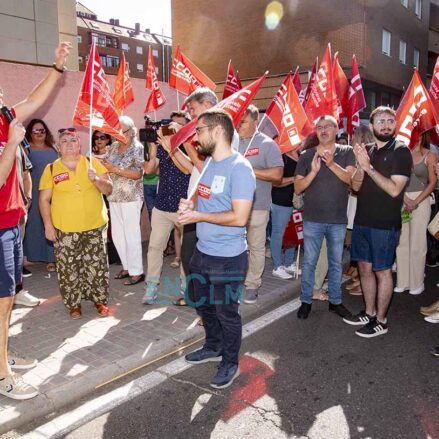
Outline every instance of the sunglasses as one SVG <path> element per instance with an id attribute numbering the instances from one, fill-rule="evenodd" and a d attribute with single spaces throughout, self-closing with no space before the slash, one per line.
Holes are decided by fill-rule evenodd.
<path id="1" fill-rule="evenodd" d="M 107 137 L 104 135 L 97 135 L 96 137 L 95 135 L 95 140 L 107 140 Z"/>
<path id="2" fill-rule="evenodd" d="M 58 130 L 58 134 L 62 134 L 66 132 L 72 133 L 76 133 L 77 132 L 76 128 L 72 127 L 68 127 L 70 128 L 62 128 Z"/>
<path id="3" fill-rule="evenodd" d="M 45 128 L 41 128 L 37 129 L 33 128 L 35 129 L 32 129 L 32 133 L 35 134 L 42 134 L 46 133 L 46 132 Z"/>

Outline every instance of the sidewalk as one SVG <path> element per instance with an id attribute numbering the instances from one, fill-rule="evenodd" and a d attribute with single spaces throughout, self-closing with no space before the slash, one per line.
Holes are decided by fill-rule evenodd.
<path id="1" fill-rule="evenodd" d="M 203 338 L 204 330 L 196 324 L 198 317 L 192 308 L 169 305 L 174 298 L 170 292 L 178 283 L 179 270 L 169 267 L 172 257 L 166 257 L 161 284 L 162 294 L 158 297 L 162 304 L 147 307 L 140 303 L 145 289 L 143 283 L 132 287 L 123 285 L 123 280 L 110 280 L 110 300 L 111 316 L 105 318 L 99 317 L 90 302 L 83 302 L 83 318 L 75 321 L 71 319 L 61 300 L 58 289 L 56 275 L 47 273 L 44 264 L 31 265 L 32 276 L 24 280 L 24 287 L 32 294 L 43 299 L 43 303 L 35 308 L 15 307 L 12 315 L 10 331 L 10 346 L 21 355 L 39 359 L 39 364 L 24 375 L 26 381 L 39 387 L 40 395 L 28 401 L 16 401 L 0 395 L 0 434 L 25 424 L 36 418 L 40 418 L 92 392 L 99 385 L 137 367 Z M 243 321 L 248 321 L 268 308 L 291 298 L 298 293 L 300 280 L 287 281 L 274 278 L 271 274 L 272 268 L 271 259 L 266 259 L 266 267 L 259 299 L 256 305 L 241 305 Z M 111 279 L 120 270 L 121 266 L 111 265 L 110 270 Z"/>

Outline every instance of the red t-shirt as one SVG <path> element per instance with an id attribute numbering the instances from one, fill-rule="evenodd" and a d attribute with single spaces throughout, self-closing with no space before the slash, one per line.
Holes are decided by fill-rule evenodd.
<path id="1" fill-rule="evenodd" d="M 4 185 L 0 189 L 0 230 L 17 226 L 25 214 L 24 203 L 20 192 L 17 172 L 16 159 L 15 157 L 11 171 Z M 8 135 L 9 123 L 3 115 L 0 115 L 0 155 L 2 154 L 8 139 Z M 15 114 L 12 108 L 13 115 Z"/>

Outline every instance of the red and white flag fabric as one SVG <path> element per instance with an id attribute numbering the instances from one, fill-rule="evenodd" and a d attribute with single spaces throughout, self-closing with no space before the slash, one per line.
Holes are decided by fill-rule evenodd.
<path id="1" fill-rule="evenodd" d="M 122 53 L 121 61 L 115 83 L 115 88 L 113 98 L 117 113 L 120 115 L 126 107 L 134 101 L 134 95 L 124 54 Z"/>
<path id="2" fill-rule="evenodd" d="M 148 63 L 146 81 L 146 89 L 151 90 L 151 93 L 149 97 L 144 111 L 145 113 L 153 111 L 158 109 L 162 107 L 166 103 L 166 99 L 162 91 L 161 91 L 155 67 L 154 58 L 153 58 L 151 46 L 150 45 L 148 56 Z"/>
<path id="3" fill-rule="evenodd" d="M 93 42 L 91 49 L 89 60 L 87 64 L 81 89 L 76 105 L 73 118 L 73 124 L 85 126 L 104 132 L 124 142 L 127 140 L 121 132 L 121 127 L 119 121 L 119 117 L 115 107 L 105 73 L 102 67 L 100 56 Z"/>
<path id="4" fill-rule="evenodd" d="M 289 74 L 276 94 L 271 104 L 267 109 L 265 114 L 272 122 L 278 132 L 278 136 L 275 140 L 279 147 L 282 153 L 295 150 L 299 148 L 304 138 L 305 138 L 315 130 L 310 122 L 300 102 L 298 94 L 290 74 Z"/>
<path id="5" fill-rule="evenodd" d="M 359 126 L 360 124 L 359 112 L 366 107 L 366 103 L 363 90 L 361 79 L 357 62 L 355 54 L 353 55 L 352 64 L 352 76 L 349 89 L 349 99 L 347 123 L 347 133 L 352 136 L 354 128 Z"/>
<path id="6" fill-rule="evenodd" d="M 302 89 L 302 86 L 299 71 L 299 67 L 297 67 L 292 80 L 301 104 L 303 106 L 305 99 L 305 90 Z"/>
<path id="7" fill-rule="evenodd" d="M 262 84 L 265 80 L 268 73 L 267 71 L 262 77 L 218 103 L 214 108 L 221 108 L 228 112 L 231 116 L 235 127 L 238 125 L 246 110 L 259 90 Z M 171 139 L 171 150 L 173 151 L 180 145 L 192 137 L 195 133 L 195 129 L 198 119 L 199 118 L 195 118 L 178 131 Z"/>
<path id="8" fill-rule="evenodd" d="M 335 88 L 337 96 L 337 100 L 339 117 L 340 121 L 347 116 L 349 111 L 348 107 L 349 99 L 349 91 L 350 85 L 348 80 L 339 62 L 338 52 L 334 55 L 333 66 L 333 71 Z"/>
<path id="9" fill-rule="evenodd" d="M 317 57 L 309 78 L 307 86 L 305 93 L 305 96 L 303 106 L 305 106 L 305 105 L 308 100 L 315 81 L 316 80 L 318 64 L 318 57 Z"/>
<path id="10" fill-rule="evenodd" d="M 435 110 L 436 116 L 439 116 L 439 57 L 438 57 L 435 65 L 433 73 L 429 90 L 430 96 L 432 100 Z M 430 132 L 431 136 L 431 140 L 435 145 L 439 145 L 439 125 L 435 125 L 435 130 Z"/>
<path id="11" fill-rule="evenodd" d="M 310 120 L 314 122 L 320 117 L 326 115 L 332 116 L 338 121 L 338 117 L 337 100 L 333 77 L 333 69 L 332 65 L 330 44 L 328 44 L 314 83 L 308 100 L 305 105 L 305 110 Z"/>
<path id="12" fill-rule="evenodd" d="M 227 77 L 224 88 L 222 100 L 230 96 L 236 92 L 242 89 L 242 85 L 237 71 L 235 75 L 230 59 L 228 66 Z"/>
<path id="13" fill-rule="evenodd" d="M 437 123 L 437 119 L 436 114 L 432 100 L 420 77 L 418 70 L 415 69 L 411 82 L 401 101 L 396 114 L 396 139 L 405 143 L 411 148 L 415 146 L 423 133 L 432 129 Z"/>
<path id="14" fill-rule="evenodd" d="M 178 47 L 175 55 L 170 73 L 169 86 L 184 94 L 189 95 L 199 87 L 207 87 L 214 91 L 217 85 L 191 61 L 181 52 L 180 47 Z"/>

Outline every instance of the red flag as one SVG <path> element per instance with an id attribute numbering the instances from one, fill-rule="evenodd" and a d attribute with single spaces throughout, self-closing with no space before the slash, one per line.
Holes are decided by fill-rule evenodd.
<path id="1" fill-rule="evenodd" d="M 290 74 L 289 74 L 276 94 L 272 102 L 266 111 L 266 116 L 270 118 L 277 130 L 278 134 L 276 141 L 282 153 L 298 149 L 301 144 L 303 139 L 314 131 L 313 127 L 300 103 L 298 95 Z"/>
<path id="2" fill-rule="evenodd" d="M 298 96 L 299 98 L 300 104 L 303 106 L 305 99 L 305 90 L 302 89 L 302 86 L 299 73 L 299 67 L 297 67 L 292 80 Z"/>
<path id="3" fill-rule="evenodd" d="M 347 126 L 347 131 L 349 135 L 352 135 L 354 127 L 360 126 L 359 119 L 359 113 L 362 109 L 366 107 L 366 103 L 364 95 L 360 76 L 358 66 L 355 55 L 353 55 L 352 64 L 352 77 L 349 90 L 349 98 Z"/>
<path id="4" fill-rule="evenodd" d="M 165 105 L 166 101 L 165 97 L 160 88 L 155 67 L 154 58 L 153 58 L 151 46 L 149 47 L 148 60 L 147 74 L 146 81 L 146 89 L 151 90 L 151 93 L 148 99 L 144 113 L 151 112 L 151 111 L 156 110 Z"/>
<path id="5" fill-rule="evenodd" d="M 216 84 L 187 58 L 181 51 L 179 46 L 174 58 L 169 80 L 169 86 L 187 95 L 191 94 L 196 88 L 205 86 L 215 91 Z"/>
<path id="6" fill-rule="evenodd" d="M 305 110 L 309 118 L 312 122 L 316 121 L 319 117 L 326 115 L 332 116 L 338 120 L 337 100 L 335 90 L 333 76 L 333 71 L 331 57 L 331 51 L 330 44 L 328 44 L 314 83 L 308 100 L 305 105 Z"/>
<path id="7" fill-rule="evenodd" d="M 396 116 L 396 139 L 405 143 L 410 147 L 414 147 L 423 133 L 435 127 L 437 118 L 433 103 L 427 90 L 422 82 L 417 69 L 415 68 L 414 74 L 410 84 L 398 108 Z"/>
<path id="8" fill-rule="evenodd" d="M 85 126 L 104 132 L 124 142 L 126 141 L 125 136 L 120 132 L 121 128 L 106 76 L 101 63 L 100 57 L 93 42 L 81 89 L 76 106 L 73 118 L 73 124 Z M 90 103 L 92 100 L 92 114 L 90 114 Z"/>
<path id="9" fill-rule="evenodd" d="M 230 96 L 237 91 L 241 90 L 242 89 L 242 85 L 237 71 L 235 75 L 231 62 L 229 60 L 227 78 L 224 88 L 223 96 L 222 99 L 224 99 Z"/>
<path id="10" fill-rule="evenodd" d="M 439 115 L 439 57 L 438 57 L 435 65 L 432 77 L 429 91 L 433 104 L 435 108 L 436 115 Z M 435 145 L 439 145 L 439 126 L 436 124 L 435 130 L 430 132 L 431 136 L 431 140 Z"/>
<path id="11" fill-rule="evenodd" d="M 232 117 L 235 128 L 237 126 L 254 97 L 256 95 L 265 79 L 268 72 L 266 72 L 262 77 L 218 103 L 214 108 L 221 108 L 228 112 Z M 195 118 L 178 131 L 171 139 L 171 150 L 175 150 L 178 146 L 186 141 L 195 134 L 195 129 L 198 118 Z"/>
<path id="12" fill-rule="evenodd" d="M 304 102 L 303 106 L 305 106 L 305 104 L 309 99 L 310 94 L 314 84 L 317 74 L 318 62 L 318 58 L 316 58 L 316 61 L 311 72 L 305 94 Z"/>
<path id="13" fill-rule="evenodd" d="M 134 96 L 128 70 L 123 52 L 122 57 L 118 72 L 115 83 L 115 88 L 113 98 L 117 113 L 120 115 L 127 106 L 134 101 Z"/>
<path id="14" fill-rule="evenodd" d="M 334 56 L 333 67 L 333 71 L 335 88 L 337 96 L 339 119 L 341 120 L 348 115 L 349 89 L 350 85 L 344 72 L 340 65 L 337 52 Z"/>

